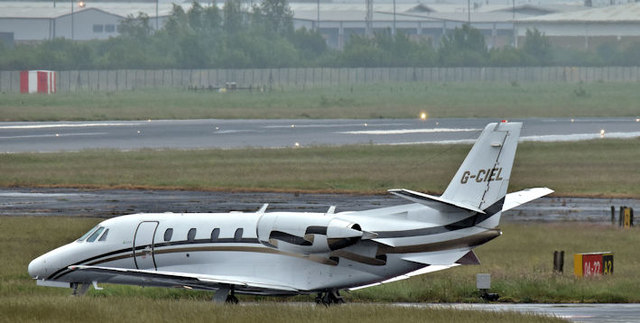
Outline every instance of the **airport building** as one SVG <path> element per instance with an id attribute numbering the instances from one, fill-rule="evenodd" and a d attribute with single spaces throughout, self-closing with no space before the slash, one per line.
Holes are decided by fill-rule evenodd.
<path id="1" fill-rule="evenodd" d="M 363 1 L 358 3 L 291 3 L 295 28 L 318 29 L 331 47 L 342 48 L 352 35 L 363 35 L 385 30 L 392 32 L 402 32 L 416 38 L 431 40 L 436 47 L 442 36 L 448 32 L 467 23 L 484 33 L 488 47 L 501 47 L 507 45 L 515 45 L 524 37 L 527 29 L 537 28 L 559 44 L 590 47 L 593 43 L 607 39 L 632 39 L 640 37 L 640 3 L 593 8 L 582 5 L 536 5 L 526 4 L 498 5 L 475 2 L 470 8 L 465 4 L 420 3 L 370 3 L 369 7 Z M 10 2 L 0 1 L 0 39 L 10 43 L 36 42 L 60 37 L 75 40 L 107 39 L 118 35 L 118 24 L 125 18 L 143 13 L 149 16 L 152 29 L 162 27 L 174 5 L 168 2 L 89 2 L 40 2 L 18 1 Z M 185 11 L 191 7 L 190 3 L 181 4 Z M 222 7 L 223 0 L 216 4 Z M 203 1 L 203 6 L 212 4 Z"/>
<path id="2" fill-rule="evenodd" d="M 516 20 L 516 28 L 519 41 L 525 36 L 526 30 L 536 28 L 547 36 L 554 45 L 577 48 L 595 48 L 604 42 L 611 41 L 621 42 L 640 41 L 640 2 L 576 11 L 556 13 L 520 19 Z"/>

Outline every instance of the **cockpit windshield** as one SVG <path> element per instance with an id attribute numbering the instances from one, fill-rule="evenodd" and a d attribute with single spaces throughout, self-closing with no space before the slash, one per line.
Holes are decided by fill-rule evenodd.
<path id="1" fill-rule="evenodd" d="M 104 229 L 104 227 L 100 227 L 92 233 L 87 239 L 86 242 L 94 242 L 102 232 Z"/>
<path id="2" fill-rule="evenodd" d="M 80 242 L 83 241 L 97 229 L 101 227 L 99 225 L 94 227 L 82 236 L 76 241 Z"/>
<path id="3" fill-rule="evenodd" d="M 76 241 L 80 242 L 85 241 L 86 238 L 86 242 L 93 242 L 97 239 L 99 238 L 98 242 L 99 241 L 106 241 L 108 232 L 109 232 L 109 228 L 105 230 L 105 227 L 100 226 L 96 226 L 83 235 L 83 236 Z"/>

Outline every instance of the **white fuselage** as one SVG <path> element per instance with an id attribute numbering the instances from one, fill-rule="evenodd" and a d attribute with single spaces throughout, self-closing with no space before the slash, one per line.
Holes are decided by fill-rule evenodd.
<path id="1" fill-rule="evenodd" d="M 348 288 L 381 281 L 423 268 L 429 264 L 420 262 L 403 260 L 404 257 L 447 250 L 459 250 L 466 251 L 499 235 L 495 229 L 476 226 L 446 229 L 445 225 L 473 215 L 467 212 L 442 216 L 440 212 L 418 204 L 400 206 L 364 211 L 332 214 L 277 212 L 257 213 L 177 214 L 171 213 L 127 215 L 106 220 L 99 224 L 108 235 L 103 239 L 98 235 L 90 243 L 87 239 L 70 243 L 37 258 L 28 266 L 31 276 L 46 280 L 85 283 L 95 281 L 100 282 L 145 285 L 145 281 L 128 277 L 101 276 L 95 273 L 75 272 L 67 268 L 74 265 L 82 265 L 151 270 L 249 279 L 274 285 L 288 286 L 302 293 L 335 288 Z M 303 237 L 310 226 L 326 232 L 306 234 L 309 241 L 306 245 L 282 238 L 272 232 L 285 233 L 293 237 Z M 350 234 L 339 230 L 356 224 L 360 232 L 375 232 L 374 236 L 366 240 L 361 237 L 340 238 Z M 238 287 L 237 292 L 288 294 L 283 292 Z M 344 244 L 332 249 L 327 240 L 331 234 L 338 239 L 346 239 Z M 147 285 L 165 285 L 156 281 L 148 281 Z M 466 241 L 458 241 L 466 236 Z"/>

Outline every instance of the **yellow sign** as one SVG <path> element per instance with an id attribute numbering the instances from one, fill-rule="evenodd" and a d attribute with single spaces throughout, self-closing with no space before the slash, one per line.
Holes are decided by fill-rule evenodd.
<path id="1" fill-rule="evenodd" d="M 630 228 L 631 226 L 631 209 L 627 207 L 625 207 L 624 210 L 624 228 Z"/>

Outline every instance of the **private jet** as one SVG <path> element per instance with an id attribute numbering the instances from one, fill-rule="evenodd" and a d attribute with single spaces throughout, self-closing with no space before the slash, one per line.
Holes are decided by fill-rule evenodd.
<path id="1" fill-rule="evenodd" d="M 503 121 L 486 126 L 442 195 L 436 196 L 405 189 L 393 189 L 388 191 L 411 202 L 407 204 L 360 211 L 335 212 L 335 206 L 331 206 L 325 213 L 267 212 L 267 204 L 254 213 L 148 213 L 119 216 L 103 221 L 76 240 L 34 259 L 28 266 L 28 272 L 38 285 L 71 288 L 74 295 L 82 295 L 92 286 L 99 290 L 98 283 L 179 288 L 214 291 L 213 301 L 238 303 L 236 294 L 281 295 L 313 294 L 316 302 L 327 305 L 345 302 L 339 292 L 383 284 L 455 266 L 480 263 L 472 249 L 501 235 L 499 223 L 502 212 L 554 192 L 547 188 L 534 188 L 506 194 L 522 123 Z"/>

